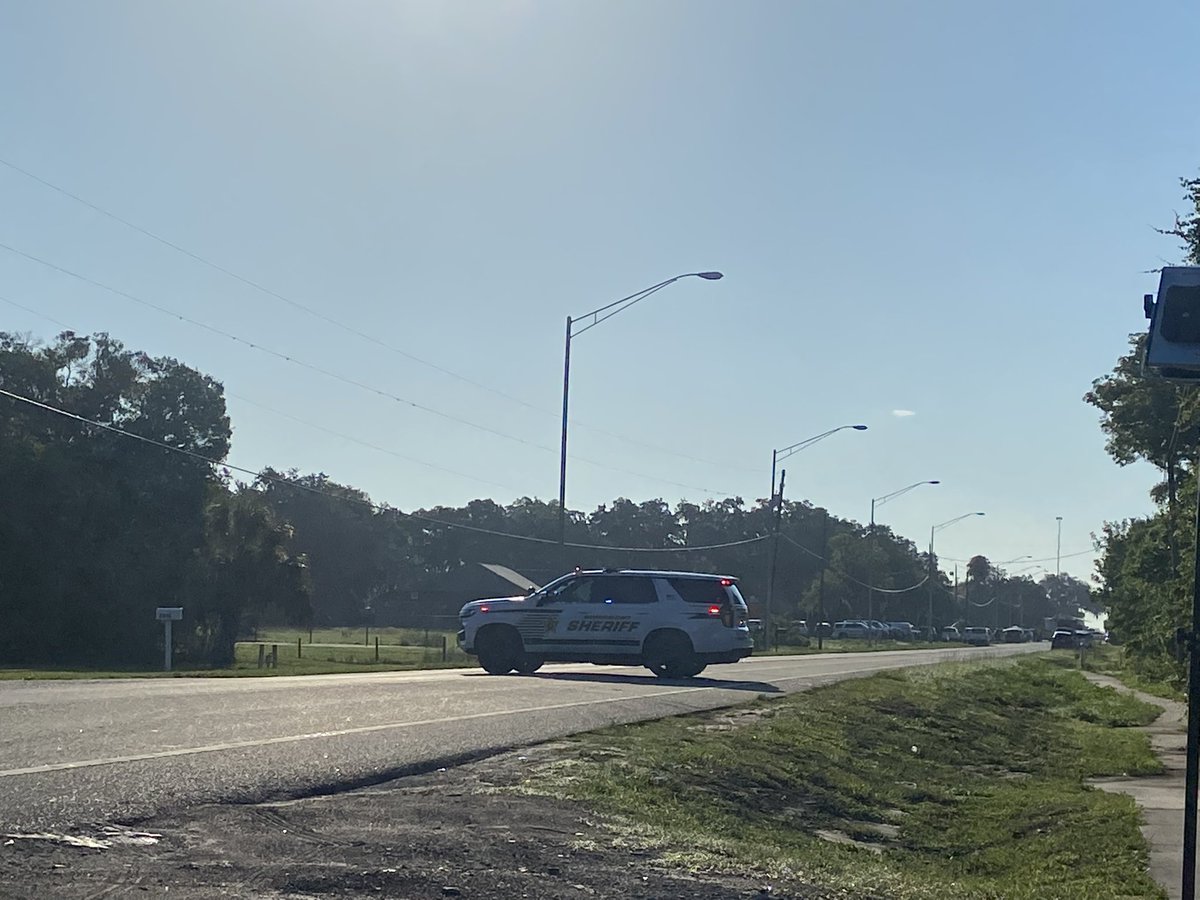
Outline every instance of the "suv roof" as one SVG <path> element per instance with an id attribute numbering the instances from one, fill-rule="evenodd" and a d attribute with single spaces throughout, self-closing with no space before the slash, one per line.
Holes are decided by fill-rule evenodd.
<path id="1" fill-rule="evenodd" d="M 653 577 L 690 578 L 710 580 L 725 580 L 736 583 L 738 579 L 734 576 L 718 574 L 667 570 L 603 568 L 605 569 L 581 569 L 566 574 L 593 575 L 614 574 Z"/>

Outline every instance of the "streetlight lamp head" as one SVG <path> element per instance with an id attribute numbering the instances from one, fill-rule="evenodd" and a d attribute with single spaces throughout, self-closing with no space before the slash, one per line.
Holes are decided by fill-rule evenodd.
<path id="1" fill-rule="evenodd" d="M 973 515 L 980 516 L 985 516 L 985 513 L 983 512 L 977 512 Z"/>
<path id="2" fill-rule="evenodd" d="M 940 480 L 930 480 L 926 482 L 926 483 L 930 485 L 936 485 L 940 484 Z"/>
<path id="3" fill-rule="evenodd" d="M 723 278 L 723 273 L 716 271 L 708 271 L 706 272 L 702 272 L 696 273 L 697 276 L 707 280 L 718 280 Z"/>
<path id="4" fill-rule="evenodd" d="M 868 426 L 864 424 L 858 424 L 850 426 L 855 430 L 863 431 L 868 430 Z"/>

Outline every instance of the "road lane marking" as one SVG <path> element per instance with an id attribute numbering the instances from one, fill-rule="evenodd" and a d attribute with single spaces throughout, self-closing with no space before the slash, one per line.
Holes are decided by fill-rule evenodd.
<path id="1" fill-rule="evenodd" d="M 585 700 L 542 706 L 526 707 L 404 722 L 385 723 L 344 729 L 212 744 L 143 753 L 0 770 L 0 778 L 65 771 L 100 766 L 153 760 L 199 754 L 268 746 L 369 733 L 387 730 L 413 728 L 513 715 L 555 711 L 586 706 L 595 706 L 701 692 L 711 693 L 722 688 L 711 686 L 660 691 L 633 696 Z"/>
<path id="2" fill-rule="evenodd" d="M 239 741 L 231 741 L 199 746 L 15 768 L 0 771 L 0 778 L 42 774 L 119 764 L 164 759 L 217 752 L 270 746 L 400 729 L 407 729 L 506 716 L 555 711 L 589 706 L 598 707 L 603 705 L 714 691 L 742 690 L 747 681 L 730 681 L 728 689 L 715 685 L 663 690 L 637 695 L 575 701 L 556 704 L 474 713 L 457 716 L 359 726 L 350 728 Z M 866 674 L 896 668 L 905 668 L 879 659 L 884 654 L 872 654 L 880 664 L 842 671 L 838 663 L 865 662 L 861 656 L 855 661 L 846 653 L 840 659 L 813 656 L 791 657 L 788 661 L 816 659 L 834 664 L 835 671 L 812 672 L 775 676 L 778 681 L 817 680 L 851 674 Z M 754 668 L 763 669 L 776 660 L 768 657 L 759 657 L 765 663 Z M 914 662 L 918 665 L 935 663 L 927 658 L 924 662 Z"/>

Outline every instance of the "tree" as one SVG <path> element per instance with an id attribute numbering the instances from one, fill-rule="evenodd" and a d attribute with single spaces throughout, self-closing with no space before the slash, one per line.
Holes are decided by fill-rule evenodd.
<path id="1" fill-rule="evenodd" d="M 47 346 L 22 336 L 0 333 L 0 383 L 9 391 L 144 439 L 139 440 L 6 398 L 0 423 L 0 481 L 6 488 L 0 512 L 0 658 L 10 663 L 130 667 L 153 665 L 160 652 L 160 631 L 152 613 L 157 605 L 185 605 L 185 620 L 179 634 L 183 658 L 221 665 L 231 660 L 236 632 L 246 613 L 295 618 L 304 614 L 306 599 L 303 561 L 286 550 L 291 534 L 270 519 L 270 511 L 252 494 L 229 492 L 215 466 L 228 453 L 231 431 L 220 383 L 174 359 L 131 351 L 105 333 L 85 336 L 65 331 Z"/>
<path id="2" fill-rule="evenodd" d="M 1143 374 L 1141 364 L 1147 335 L 1140 333 L 1130 336 L 1131 351 L 1121 357 L 1110 374 L 1094 381 L 1092 389 L 1084 395 L 1084 401 L 1102 411 L 1101 428 L 1107 438 L 1106 449 L 1117 463 L 1123 466 L 1139 460 L 1148 461 L 1165 474 L 1168 507 L 1175 509 L 1179 474 L 1200 443 L 1200 417 L 1196 416 L 1195 389 Z"/>
<path id="3" fill-rule="evenodd" d="M 190 568 L 182 592 L 187 615 L 180 660 L 219 667 L 233 664 L 236 638 L 247 626 L 264 622 L 303 625 L 311 621 L 310 587 L 306 559 L 291 548 L 293 530 L 279 521 L 261 493 L 243 485 L 234 493 L 214 484 L 205 511 L 205 541 Z"/>
<path id="4" fill-rule="evenodd" d="M 1107 436 L 1109 453 L 1120 466 L 1142 458 L 1165 473 L 1165 490 L 1152 490 L 1153 499 L 1166 506 L 1150 517 L 1105 524 L 1100 543 L 1104 552 L 1096 567 L 1100 588 L 1085 600 L 1076 585 L 1050 583 L 1051 602 L 1055 608 L 1106 609 L 1112 634 L 1127 647 L 1133 666 L 1156 677 L 1182 678 L 1182 669 L 1173 656 L 1174 629 L 1187 624 L 1192 584 L 1192 553 L 1180 553 L 1181 546 L 1194 546 L 1194 519 L 1180 509 L 1181 501 L 1189 508 L 1196 498 L 1195 454 L 1200 443 L 1200 399 L 1192 386 L 1179 387 L 1141 374 L 1140 360 L 1145 338 L 1138 334 L 1131 337 L 1131 352 L 1120 358 L 1111 375 L 1098 379 L 1084 399 L 1103 412 L 1101 426 Z M 1181 183 L 1189 209 L 1160 233 L 1181 239 L 1184 263 L 1200 266 L 1200 178 L 1182 178 Z"/>

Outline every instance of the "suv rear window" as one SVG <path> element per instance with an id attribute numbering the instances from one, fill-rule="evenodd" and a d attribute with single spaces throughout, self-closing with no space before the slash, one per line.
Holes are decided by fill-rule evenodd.
<path id="1" fill-rule="evenodd" d="M 592 593 L 592 602 L 631 604 L 645 604 L 657 602 L 657 593 L 653 583 L 649 578 L 637 576 L 607 576 L 597 576 Z"/>
<path id="2" fill-rule="evenodd" d="M 721 605 L 729 601 L 725 586 L 718 579 L 676 578 L 670 578 L 668 583 L 686 602 L 709 606 L 715 604 Z"/>

